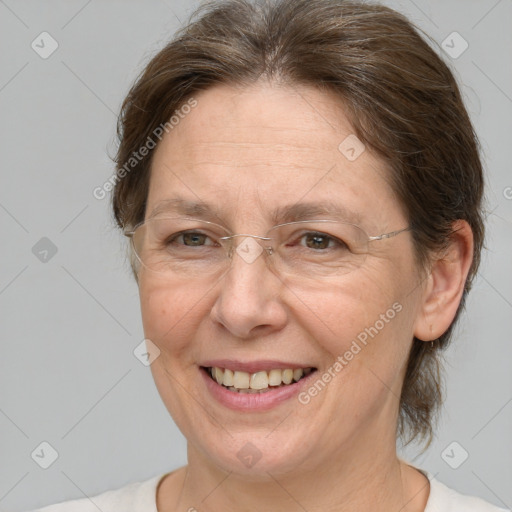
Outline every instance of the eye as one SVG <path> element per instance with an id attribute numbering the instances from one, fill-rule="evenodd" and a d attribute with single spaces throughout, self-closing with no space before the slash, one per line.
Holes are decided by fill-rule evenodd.
<path id="1" fill-rule="evenodd" d="M 306 247 L 315 250 L 336 249 L 348 249 L 347 244 L 341 240 L 335 237 L 325 233 L 321 232 L 309 232 L 303 234 L 299 236 L 299 240 L 304 241 Z"/>
<path id="2" fill-rule="evenodd" d="M 212 246 L 217 244 L 207 235 L 198 231 L 185 231 L 183 232 L 177 233 L 168 237 L 166 241 L 166 245 L 176 244 L 183 245 L 187 247 L 193 247 Z"/>

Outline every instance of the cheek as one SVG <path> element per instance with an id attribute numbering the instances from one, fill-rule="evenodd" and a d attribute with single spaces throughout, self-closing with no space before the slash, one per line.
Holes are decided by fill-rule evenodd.
<path id="1" fill-rule="evenodd" d="M 375 271 L 371 266 L 358 272 L 357 279 L 347 280 L 344 284 L 323 293 L 321 300 L 311 301 L 310 312 L 303 317 L 303 326 L 312 333 L 331 360 L 343 356 L 348 371 L 342 372 L 347 376 L 352 375 L 356 377 L 368 367 L 391 379 L 400 371 L 406 359 L 411 339 L 410 302 L 402 291 L 402 278 L 389 272 Z"/>
<path id="2" fill-rule="evenodd" d="M 355 379 L 366 378 L 368 388 L 376 395 L 387 396 L 392 388 L 398 397 L 399 391 L 412 341 L 415 309 L 415 294 L 411 293 L 414 274 L 409 266 L 404 265 L 400 268 L 389 267 L 386 272 L 373 272 L 369 267 L 367 278 L 361 280 L 361 293 L 355 314 L 359 320 L 356 328 L 352 330 L 350 344 L 355 340 L 362 350 L 352 359 L 357 364 L 352 364 L 348 371 Z"/>
<path id="3" fill-rule="evenodd" d="M 198 290 L 191 286 L 169 282 L 163 283 L 153 278 L 141 278 L 139 289 L 142 319 L 145 337 L 150 339 L 164 352 L 178 352 L 186 346 L 197 324 L 200 309 L 204 308 L 205 290 Z"/>
<path id="4" fill-rule="evenodd" d="M 343 339 L 355 337 L 373 324 L 379 319 L 379 315 L 385 313 L 397 299 L 399 295 L 398 291 L 391 282 L 384 283 L 383 276 L 368 269 L 359 271 L 357 276 L 353 276 L 334 288 L 324 291 L 321 296 L 315 302 L 313 310 L 317 318 L 321 320 L 324 325 L 328 326 L 333 333 Z"/>

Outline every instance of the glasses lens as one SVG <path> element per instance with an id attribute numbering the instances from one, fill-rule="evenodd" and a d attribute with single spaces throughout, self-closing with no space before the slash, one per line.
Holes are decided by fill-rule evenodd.
<path id="1" fill-rule="evenodd" d="M 211 273 L 221 269 L 227 264 L 228 260 L 224 249 L 219 241 L 220 237 L 227 236 L 228 232 L 220 226 L 209 222 L 185 218 L 161 217 L 156 217 L 148 220 L 137 228 L 133 236 L 133 247 L 138 258 L 145 267 L 155 272 L 162 273 L 177 273 L 185 275 L 200 275 L 206 272 Z"/>
<path id="2" fill-rule="evenodd" d="M 364 262 L 368 248 L 368 237 L 362 229 L 355 225 L 336 221 L 303 221 L 284 224 L 272 228 L 267 235 L 272 240 L 256 242 L 267 248 L 272 247 L 269 263 L 280 274 L 303 279 L 329 277 L 348 273 L 360 267 Z M 234 239 L 226 240 L 220 239 L 230 235 L 226 229 L 214 223 L 187 218 L 165 217 L 156 217 L 147 221 L 136 229 L 133 238 L 133 247 L 138 258 L 144 267 L 158 273 L 191 277 L 200 277 L 215 274 L 226 269 L 230 261 L 227 250 Z M 245 259 L 248 264 L 258 258 Z"/>
<path id="3" fill-rule="evenodd" d="M 277 226 L 270 231 L 268 236 L 272 237 L 275 241 L 277 252 L 274 263 L 279 271 L 285 274 L 307 277 L 326 277 L 346 274 L 360 267 L 364 262 L 368 248 L 368 237 L 364 231 L 356 225 L 334 221 L 309 221 L 285 224 Z"/>

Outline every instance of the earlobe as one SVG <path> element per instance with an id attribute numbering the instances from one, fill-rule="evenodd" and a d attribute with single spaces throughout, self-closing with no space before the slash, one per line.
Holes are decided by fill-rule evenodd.
<path id="1" fill-rule="evenodd" d="M 430 275 L 428 276 L 418 313 L 418 317 L 414 329 L 414 336 L 420 340 L 431 341 L 440 337 L 450 326 L 457 312 L 463 293 L 467 277 L 473 258 L 473 234 L 471 228 L 465 220 L 458 220 L 453 223 L 451 239 L 449 246 L 436 256 L 432 264 Z"/>

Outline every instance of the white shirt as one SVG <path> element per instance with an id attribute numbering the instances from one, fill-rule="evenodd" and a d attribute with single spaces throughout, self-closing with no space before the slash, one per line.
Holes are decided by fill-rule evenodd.
<path id="1" fill-rule="evenodd" d="M 161 479 L 169 473 L 166 473 L 141 482 L 136 482 L 115 490 L 108 491 L 93 497 L 68 501 L 38 509 L 31 512 L 96 512 L 100 511 L 105 512 L 157 512 L 156 501 L 156 490 Z M 429 473 L 423 470 L 421 471 L 430 479 L 430 493 L 424 512 L 512 512 L 509 510 L 499 508 L 479 498 L 461 494 L 438 481 Z"/>

